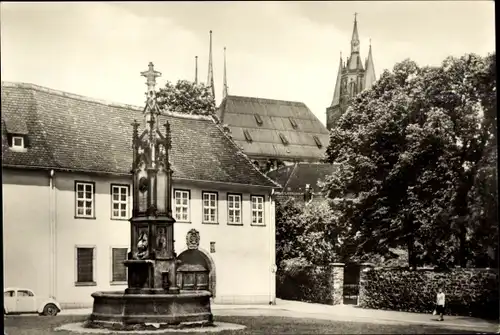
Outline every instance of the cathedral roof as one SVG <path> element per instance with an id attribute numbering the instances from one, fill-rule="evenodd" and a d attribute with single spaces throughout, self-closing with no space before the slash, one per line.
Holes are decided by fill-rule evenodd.
<path id="1" fill-rule="evenodd" d="M 218 116 L 222 124 L 227 124 L 231 131 L 233 140 L 241 147 L 244 153 L 252 157 L 277 158 L 284 160 L 319 160 L 323 157 L 329 142 L 329 133 L 326 128 L 304 103 L 229 95 L 222 102 L 218 110 Z"/>
<path id="2" fill-rule="evenodd" d="M 301 193 L 305 191 L 306 184 L 310 185 L 314 193 L 318 193 L 321 189 L 318 185 L 318 181 L 323 181 L 328 176 L 332 174 L 336 171 L 336 167 L 329 163 L 297 163 L 290 166 L 284 166 L 270 172 L 267 175 L 281 185 L 282 185 L 282 193 Z"/>
<path id="3" fill-rule="evenodd" d="M 2 162 L 4 167 L 49 169 L 96 173 L 105 173 L 129 176 L 132 162 L 132 122 L 136 119 L 143 124 L 140 127 L 144 130 L 144 120 L 141 107 L 112 103 L 54 90 L 30 84 L 2 82 L 1 98 L 2 116 Z M 159 124 L 163 125 L 167 120 L 171 123 L 172 141 L 171 161 L 174 180 L 202 181 L 271 187 L 279 186 L 258 171 L 247 157 L 212 119 L 208 117 L 168 114 L 160 116 Z M 8 134 L 13 135 L 27 135 L 27 151 L 20 152 L 9 149 Z"/>

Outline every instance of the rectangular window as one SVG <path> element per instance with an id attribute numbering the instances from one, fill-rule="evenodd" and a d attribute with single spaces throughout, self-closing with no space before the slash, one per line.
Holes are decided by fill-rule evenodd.
<path id="1" fill-rule="evenodd" d="M 253 140 L 248 130 L 245 130 L 243 131 L 246 141 L 250 142 L 254 141 Z"/>
<path id="2" fill-rule="evenodd" d="M 298 128 L 298 126 L 295 120 L 291 117 L 289 117 L 289 120 L 291 124 L 294 129 Z"/>
<path id="3" fill-rule="evenodd" d="M 111 215 L 112 219 L 128 219 L 129 213 L 128 215 L 129 191 L 129 185 L 115 185 L 111 184 L 111 194 L 112 206 Z"/>
<path id="4" fill-rule="evenodd" d="M 94 247 L 78 247 L 77 250 L 76 262 L 77 270 L 77 274 L 76 283 L 85 284 L 95 283 L 94 276 Z"/>
<path id="5" fill-rule="evenodd" d="M 260 126 L 264 123 L 263 122 L 261 118 L 260 115 L 256 114 L 254 114 L 255 119 L 258 125 Z"/>
<path id="6" fill-rule="evenodd" d="M 241 207 L 242 209 L 241 200 L 241 195 L 233 194 L 228 194 L 227 200 L 228 216 L 228 224 L 242 224 L 242 216 Z"/>
<path id="7" fill-rule="evenodd" d="M 174 209 L 175 217 L 176 221 L 189 222 L 190 218 L 189 219 L 190 207 L 189 209 L 190 203 L 190 190 L 174 190 L 174 200 L 175 198 Z"/>
<path id="8" fill-rule="evenodd" d="M 288 145 L 289 143 L 285 136 L 284 135 L 280 133 L 279 136 L 281 140 L 284 145 Z"/>
<path id="9" fill-rule="evenodd" d="M 13 136 L 12 139 L 12 148 L 24 148 L 24 138 L 21 136 Z"/>
<path id="10" fill-rule="evenodd" d="M 315 142 L 319 149 L 320 148 L 322 147 L 322 144 L 320 140 L 317 136 L 314 135 L 313 138 Z"/>
<path id="11" fill-rule="evenodd" d="M 217 223 L 218 215 L 217 200 L 218 202 L 217 196 L 218 198 L 217 193 L 206 192 L 202 192 L 203 206 L 203 222 L 208 223 Z"/>
<path id="12" fill-rule="evenodd" d="M 119 282 L 127 282 L 127 275 L 126 268 L 124 262 L 127 258 L 128 248 L 112 248 L 112 282 L 118 283 Z"/>
<path id="13" fill-rule="evenodd" d="M 255 225 L 264 225 L 264 197 L 262 196 L 253 196 L 251 197 L 252 209 L 252 224 Z"/>
<path id="14" fill-rule="evenodd" d="M 94 183 L 80 182 L 75 182 L 75 187 L 76 209 L 76 217 L 87 218 L 94 218 Z"/>

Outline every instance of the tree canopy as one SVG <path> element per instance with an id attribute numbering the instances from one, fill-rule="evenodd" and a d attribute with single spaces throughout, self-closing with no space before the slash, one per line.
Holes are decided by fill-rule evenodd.
<path id="1" fill-rule="evenodd" d="M 323 189 L 329 198 L 335 199 L 340 213 L 339 224 L 348 226 L 350 239 L 358 255 L 368 252 L 387 254 L 390 248 L 407 246 L 411 265 L 427 264 L 446 265 L 457 264 L 465 266 L 468 260 L 478 262 L 487 253 L 494 254 L 498 252 L 497 242 L 496 139 L 496 59 L 494 54 L 486 57 L 469 54 L 459 58 L 449 57 L 438 67 L 419 67 L 414 61 L 406 60 L 395 65 L 392 72 L 385 71 L 373 87 L 358 94 L 331 132 L 326 161 L 338 164 L 339 168 L 335 174 L 326 178 Z"/>
<path id="2" fill-rule="evenodd" d="M 159 89 L 157 93 L 157 102 L 160 109 L 178 113 L 196 115 L 213 115 L 216 109 L 214 97 L 213 97 L 209 88 L 201 83 L 197 84 L 186 80 L 179 80 L 175 85 L 170 82 L 166 83 L 165 87 Z"/>

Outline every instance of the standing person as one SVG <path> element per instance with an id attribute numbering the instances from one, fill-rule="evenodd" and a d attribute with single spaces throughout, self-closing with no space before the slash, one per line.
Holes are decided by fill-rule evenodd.
<path id="1" fill-rule="evenodd" d="M 445 301 L 445 295 L 442 287 L 439 287 L 436 300 L 436 313 L 440 315 L 440 317 L 439 321 L 443 321 L 444 320 L 443 315 L 444 315 Z"/>

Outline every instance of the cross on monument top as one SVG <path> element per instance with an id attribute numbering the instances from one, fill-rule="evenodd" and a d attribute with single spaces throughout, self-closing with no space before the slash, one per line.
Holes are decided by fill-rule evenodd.
<path id="1" fill-rule="evenodd" d="M 150 61 L 148 65 L 148 70 L 146 71 L 141 72 L 141 76 L 145 76 L 147 80 L 148 92 L 154 92 L 154 90 L 156 82 L 156 78 L 161 76 L 161 72 L 154 70 L 154 64 Z"/>
<path id="2" fill-rule="evenodd" d="M 356 21 L 358 13 L 356 12 L 354 14 L 355 18 L 355 22 Z"/>

